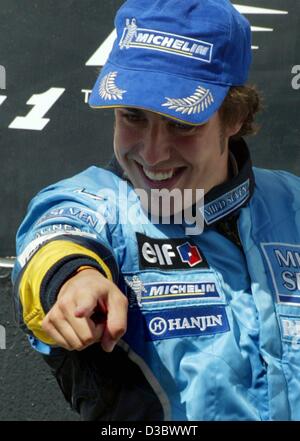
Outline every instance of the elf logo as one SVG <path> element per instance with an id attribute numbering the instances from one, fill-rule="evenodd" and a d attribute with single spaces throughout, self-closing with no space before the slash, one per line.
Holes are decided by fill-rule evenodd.
<path id="1" fill-rule="evenodd" d="M 136 234 L 138 243 L 140 266 L 142 268 L 178 269 L 197 268 L 208 268 L 207 262 L 202 252 L 199 251 L 198 247 L 191 242 L 186 240 L 186 238 L 180 239 L 181 238 L 167 239 L 158 239 L 150 238 L 140 233 Z"/>
<path id="2" fill-rule="evenodd" d="M 194 267 L 195 266 L 203 261 L 203 259 L 199 252 L 198 248 L 196 246 L 192 246 L 189 242 L 186 242 L 186 243 L 182 245 L 177 247 L 177 249 L 182 260 L 182 262 L 187 262 L 190 267 Z"/>

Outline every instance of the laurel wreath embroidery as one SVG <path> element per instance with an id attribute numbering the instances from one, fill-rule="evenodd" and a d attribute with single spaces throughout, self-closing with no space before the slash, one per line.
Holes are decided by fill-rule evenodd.
<path id="1" fill-rule="evenodd" d="M 212 94 L 209 89 L 206 89 L 200 86 L 198 86 L 194 94 L 190 96 L 185 98 L 177 99 L 165 97 L 165 99 L 168 101 L 162 104 L 162 105 L 181 113 L 191 115 L 191 114 L 200 113 L 208 108 L 214 101 Z"/>
<path id="2" fill-rule="evenodd" d="M 119 89 L 115 83 L 116 77 L 118 73 L 119 72 L 111 72 L 105 76 L 101 82 L 99 88 L 99 93 L 101 97 L 105 100 L 115 100 L 119 99 L 122 100 L 123 98 L 123 94 L 127 92 L 126 90 Z"/>

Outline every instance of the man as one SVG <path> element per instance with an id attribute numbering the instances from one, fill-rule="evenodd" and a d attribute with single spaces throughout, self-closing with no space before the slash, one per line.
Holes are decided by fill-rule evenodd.
<path id="1" fill-rule="evenodd" d="M 13 273 L 17 314 L 34 347 L 42 353 L 56 376 L 66 398 L 85 420 L 267 420 L 300 419 L 300 362 L 298 339 L 300 332 L 299 246 L 300 218 L 299 178 L 286 173 L 252 169 L 248 149 L 241 137 L 254 131 L 253 118 L 259 107 L 259 99 L 255 89 L 245 86 L 251 59 L 250 27 L 248 22 L 225 0 L 127 0 L 116 15 L 117 40 L 89 98 L 91 107 L 115 107 L 114 149 L 117 162 L 109 171 L 92 167 L 41 192 L 32 202 L 17 237 L 18 259 Z M 151 221 L 152 205 L 147 211 L 137 193 L 140 188 L 151 198 L 155 190 L 179 191 L 203 189 L 205 194 L 204 209 L 199 208 L 199 200 L 192 195 L 193 211 L 204 216 L 204 230 L 199 234 L 189 234 L 190 217 L 176 224 L 176 210 L 170 206 L 170 223 Z"/>

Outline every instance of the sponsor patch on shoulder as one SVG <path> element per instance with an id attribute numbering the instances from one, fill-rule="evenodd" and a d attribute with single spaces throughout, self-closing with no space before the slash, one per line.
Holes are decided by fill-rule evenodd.
<path id="1" fill-rule="evenodd" d="M 262 249 L 267 262 L 278 303 L 290 304 L 300 306 L 300 245 L 280 243 L 261 243 Z"/>
<path id="2" fill-rule="evenodd" d="M 282 337 L 282 340 L 286 342 L 291 343 L 295 349 L 300 349 L 300 317 L 294 316 L 280 315 L 280 325 Z"/>
<path id="3" fill-rule="evenodd" d="M 94 234 L 86 232 L 71 230 L 72 231 L 64 230 L 59 230 L 52 233 L 46 233 L 43 235 L 39 235 L 38 236 L 36 232 L 36 238 L 29 243 L 23 251 L 18 257 L 18 262 L 20 263 L 21 267 L 25 266 L 25 265 L 38 250 L 43 244 L 60 236 L 76 236 L 95 239 L 98 237 Z"/>
<path id="4" fill-rule="evenodd" d="M 56 208 L 48 212 L 39 219 L 36 224 L 39 225 L 50 219 L 60 220 L 59 219 L 67 218 L 81 221 L 90 226 L 95 228 L 100 221 L 105 226 L 105 219 L 100 215 L 91 210 L 86 209 L 82 209 L 81 207 L 64 206 L 62 207 Z"/>
<path id="5" fill-rule="evenodd" d="M 204 306 L 202 307 L 190 307 L 186 308 L 160 311 L 153 313 L 148 313 L 144 314 L 145 320 L 147 340 L 152 340 L 150 341 L 190 336 L 198 336 L 228 332 L 230 329 L 226 312 L 225 307 L 221 306 Z"/>

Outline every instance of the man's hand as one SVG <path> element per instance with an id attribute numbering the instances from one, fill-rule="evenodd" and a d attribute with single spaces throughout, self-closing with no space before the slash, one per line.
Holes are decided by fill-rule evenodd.
<path id="1" fill-rule="evenodd" d="M 111 352 L 118 341 L 126 331 L 128 302 L 126 298 L 114 283 L 105 278 L 101 273 L 94 269 L 84 269 L 67 281 L 60 290 L 56 302 L 44 319 L 42 323 L 42 327 L 45 332 L 56 341 L 58 345 L 69 350 L 81 350 L 96 342 L 100 341 L 103 349 L 107 352 Z M 96 319 L 100 315 L 103 320 Z"/>

